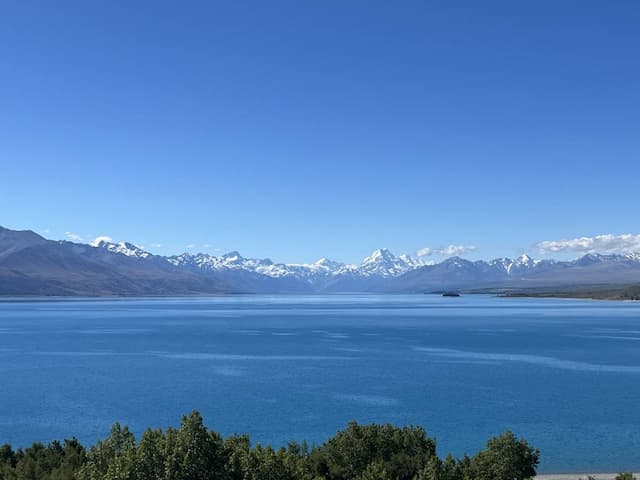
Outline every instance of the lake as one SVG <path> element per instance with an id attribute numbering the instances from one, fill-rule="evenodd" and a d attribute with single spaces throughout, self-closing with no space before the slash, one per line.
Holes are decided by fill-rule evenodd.
<path id="1" fill-rule="evenodd" d="M 422 425 L 438 441 L 438 453 L 471 454 L 484 447 L 486 439 L 509 428 L 542 450 L 541 472 L 636 470 L 640 468 L 640 303 L 537 299 L 515 299 L 474 296 L 452 298 L 424 295 L 331 295 L 295 296 L 276 295 L 202 298 L 0 301 L 0 440 L 17 446 L 74 436 L 87 443 L 106 436 L 114 420 L 128 424 L 137 435 L 149 426 L 177 425 L 181 414 L 200 409 L 208 426 L 224 434 L 248 431 L 254 441 L 282 444 L 291 439 L 320 443 L 351 421 Z"/>

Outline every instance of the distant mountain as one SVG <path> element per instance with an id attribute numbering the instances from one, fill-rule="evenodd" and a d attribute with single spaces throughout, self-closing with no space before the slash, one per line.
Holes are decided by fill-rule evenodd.
<path id="1" fill-rule="evenodd" d="M 85 296 L 102 295 L 185 295 L 223 293 L 233 291 L 232 287 L 214 278 L 206 278 L 174 267 L 163 257 L 157 257 L 149 254 L 143 257 L 113 251 L 106 244 L 99 247 L 63 241 L 49 241 L 30 231 L 13 231 L 0 227 L 0 295 L 81 295 Z"/>
<path id="2" fill-rule="evenodd" d="M 99 248 L 103 248 L 113 253 L 119 253 L 129 257 L 133 257 L 145 259 L 153 255 L 143 250 L 143 249 L 132 244 L 127 242 L 114 243 L 103 240 L 94 243 L 90 243 L 91 246 Z"/>
<path id="3" fill-rule="evenodd" d="M 397 278 L 392 285 L 391 290 L 412 292 L 423 291 L 437 291 L 443 289 L 465 289 L 469 290 L 516 289 L 547 287 L 559 287 L 589 285 L 624 285 L 640 283 L 640 254 L 620 255 L 606 255 L 588 254 L 576 260 L 563 262 L 552 260 L 536 260 L 524 255 L 513 260 L 505 258 L 488 261 L 477 261 L 473 262 L 456 257 L 450 258 L 438 264 L 416 268 Z"/>
<path id="4" fill-rule="evenodd" d="M 7 229 L 0 226 L 0 259 L 1 259 L 26 248 L 47 243 L 47 240 L 39 235 L 31 231 L 16 231 Z"/>
<path id="5" fill-rule="evenodd" d="M 396 256 L 386 249 L 377 249 L 359 264 L 346 264 L 322 258 L 312 264 L 291 264 L 275 263 L 269 259 L 258 259 L 244 258 L 236 251 L 220 256 L 205 254 L 183 254 L 166 258 L 168 262 L 175 266 L 205 273 L 215 272 L 226 275 L 226 279 L 232 283 L 234 275 L 251 273 L 261 275 L 256 280 L 267 278 L 277 280 L 281 288 L 276 290 L 311 291 L 366 291 L 381 287 L 390 280 L 423 264 L 407 255 Z M 256 291 L 264 290 L 254 285 Z M 274 289 L 272 281 L 269 289 Z"/>
<path id="6" fill-rule="evenodd" d="M 116 243 L 104 240 L 89 245 L 69 242 L 48 240 L 30 231 L 15 231 L 0 227 L 0 295 L 198 295 L 224 293 L 406 292 L 434 292 L 448 290 L 497 290 L 588 285 L 626 285 L 640 282 L 640 254 L 618 255 L 588 254 L 574 261 L 537 260 L 525 255 L 513 259 L 501 258 L 488 261 L 471 261 L 458 257 L 451 257 L 439 263 L 429 264 L 408 255 L 396 256 L 387 249 L 378 249 L 358 264 L 346 264 L 323 258 L 311 264 L 285 264 L 266 259 L 246 258 L 234 251 L 218 256 L 201 253 L 195 254 L 185 253 L 168 257 L 154 255 L 140 247 L 126 242 Z"/>

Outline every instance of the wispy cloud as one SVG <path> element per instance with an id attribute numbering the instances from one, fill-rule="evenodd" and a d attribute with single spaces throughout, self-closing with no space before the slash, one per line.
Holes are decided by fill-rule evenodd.
<path id="1" fill-rule="evenodd" d="M 541 254 L 559 253 L 563 252 L 592 253 L 598 252 L 603 253 L 627 253 L 640 251 L 640 235 L 626 234 L 620 235 L 607 234 L 591 237 L 582 237 L 570 239 L 541 241 L 535 245 Z"/>
<path id="2" fill-rule="evenodd" d="M 196 247 L 196 245 L 194 244 L 190 244 L 186 245 L 186 248 L 188 249 L 192 249 Z"/>
<path id="3" fill-rule="evenodd" d="M 442 256 L 453 256 L 462 255 L 469 252 L 476 250 L 476 247 L 472 245 L 449 245 L 445 246 L 436 248 L 426 247 L 419 249 L 416 253 L 417 256 L 422 257 L 437 255 Z"/>
<path id="4" fill-rule="evenodd" d="M 150 246 L 154 248 L 162 248 L 163 245 L 160 243 L 151 243 Z"/>
<path id="5" fill-rule="evenodd" d="M 108 236 L 104 235 L 106 236 L 99 236 L 94 239 L 90 242 L 90 245 L 96 247 L 103 241 L 105 242 L 112 243 L 113 241 L 112 237 Z"/>
<path id="6" fill-rule="evenodd" d="M 75 242 L 81 242 L 85 239 L 82 236 L 72 232 L 67 231 L 66 233 L 65 231 L 65 236 L 66 236 L 68 240 Z"/>

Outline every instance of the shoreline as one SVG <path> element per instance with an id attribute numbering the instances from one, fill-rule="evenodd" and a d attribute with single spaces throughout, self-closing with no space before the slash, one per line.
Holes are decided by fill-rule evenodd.
<path id="1" fill-rule="evenodd" d="M 615 473 L 575 473 L 553 474 L 540 474 L 535 476 L 533 480 L 587 480 L 590 476 L 596 480 L 615 480 L 616 476 L 621 472 L 617 472 Z M 640 473 L 633 473 L 634 476 L 640 480 Z"/>

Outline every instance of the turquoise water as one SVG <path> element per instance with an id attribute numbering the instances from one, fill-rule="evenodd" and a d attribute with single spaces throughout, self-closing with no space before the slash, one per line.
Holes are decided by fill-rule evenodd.
<path id="1" fill-rule="evenodd" d="M 510 299 L 475 296 L 454 298 L 420 295 L 338 295 L 330 296 L 240 296 L 216 298 L 48 301 L 0 301 L 0 442 L 22 445 L 75 435 L 87 443 L 106 435 L 113 421 L 128 423 L 137 434 L 149 427 L 176 425 L 181 414 L 196 408 L 202 412 L 209 427 L 224 433 L 248 432 L 255 441 L 281 444 L 292 438 L 320 442 L 351 420 L 423 425 L 437 439 L 439 453 L 470 454 L 484 447 L 485 440 L 509 427 L 542 450 L 541 471 L 612 471 L 640 469 L 640 304 L 546 299 Z"/>

